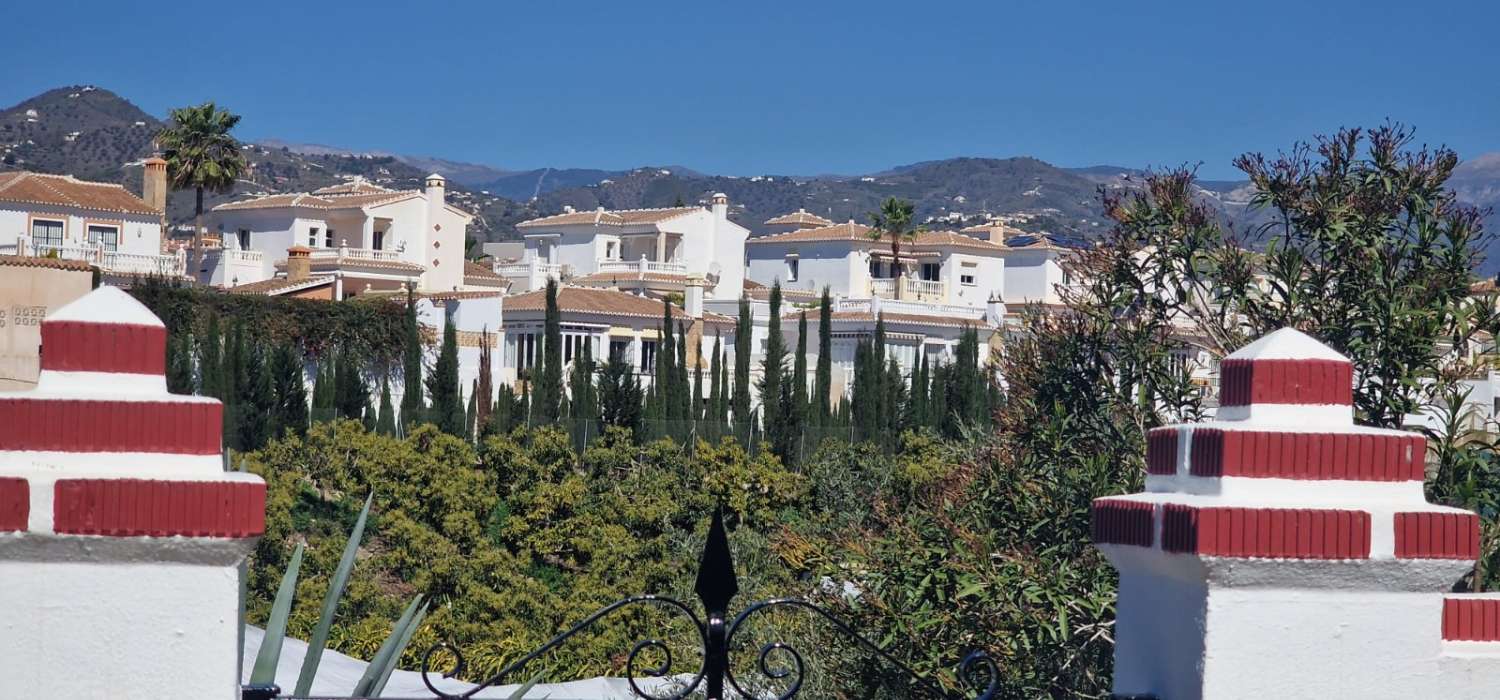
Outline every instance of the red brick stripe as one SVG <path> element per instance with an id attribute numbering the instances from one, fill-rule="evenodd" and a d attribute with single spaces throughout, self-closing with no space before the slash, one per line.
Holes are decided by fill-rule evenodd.
<path id="1" fill-rule="evenodd" d="M 1171 475 L 1176 473 L 1179 432 L 1177 428 L 1155 428 L 1148 433 L 1147 458 L 1147 465 L 1148 473 L 1159 475 Z"/>
<path id="2" fill-rule="evenodd" d="M 1365 559 L 1369 557 L 1371 516 L 1363 511 L 1337 510 L 1241 508 L 1225 507 L 1203 508 L 1172 504 L 1164 506 L 1162 542 L 1164 551 L 1223 557 L 1305 559 Z"/>
<path id="3" fill-rule="evenodd" d="M 1092 540 L 1096 543 L 1122 544 L 1149 547 L 1153 545 L 1153 504 L 1119 499 L 1096 499 L 1093 503 L 1091 528 Z"/>
<path id="4" fill-rule="evenodd" d="M 60 534 L 119 536 L 246 538 L 262 535 L 264 528 L 265 484 L 246 482 L 203 482 L 126 479 L 71 479 L 56 482 L 54 498 L 54 530 Z"/>
<path id="5" fill-rule="evenodd" d="M 1442 639 L 1449 641 L 1500 641 L 1500 599 L 1461 597 L 1444 599 L 1442 630 Z"/>
<path id="6" fill-rule="evenodd" d="M 1416 434 L 1400 435 L 1243 431 L 1196 427 L 1191 436 L 1190 473 L 1195 476 L 1211 477 L 1230 476 L 1310 480 L 1419 481 L 1424 480 L 1425 438 Z"/>
<path id="7" fill-rule="evenodd" d="M 1328 360 L 1262 360 L 1228 359 L 1221 362 L 1221 390 L 1220 403 L 1224 406 L 1242 406 L 1254 404 L 1325 404 L 1352 405 L 1352 364 L 1346 361 Z"/>
<path id="8" fill-rule="evenodd" d="M 1394 518 L 1395 538 L 1395 557 L 1410 559 L 1477 559 L 1479 548 L 1479 524 L 1477 515 L 1469 513 L 1451 513 L 1417 512 L 1413 513 L 1397 513 Z"/>
<path id="9" fill-rule="evenodd" d="M 5 477 L 0 479 L 0 531 L 26 531 L 28 527 L 29 507 L 29 496 L 30 490 L 28 480 L 21 478 Z"/>
<path id="10" fill-rule="evenodd" d="M 87 400 L 54 400 L 15 398 L 0 400 L 0 449 L 11 450 L 78 452 L 140 452 L 186 454 L 219 454 L 222 425 L 222 406 L 217 402 L 134 402 Z"/>
<path id="11" fill-rule="evenodd" d="M 166 330 L 161 327 L 119 324 L 57 321 L 46 321 L 42 324 L 40 364 L 42 370 L 129 373 L 163 375 L 165 370 Z"/>

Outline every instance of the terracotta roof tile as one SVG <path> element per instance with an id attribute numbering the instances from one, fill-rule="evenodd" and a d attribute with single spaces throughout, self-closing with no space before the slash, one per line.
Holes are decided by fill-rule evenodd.
<path id="1" fill-rule="evenodd" d="M 788 232 L 752 238 L 746 241 L 747 244 L 770 244 L 774 243 L 855 240 L 869 240 L 868 235 L 871 227 L 851 221 L 841 224 L 801 229 Z"/>
<path id="2" fill-rule="evenodd" d="M 506 281 L 506 278 L 494 272 L 493 269 L 484 265 L 470 261 L 465 261 L 464 266 L 464 275 L 466 280 L 491 281 L 499 282 Z"/>
<path id="3" fill-rule="evenodd" d="M 993 252 L 1004 250 L 1004 246 L 989 241 L 950 231 L 937 231 L 933 232 L 924 232 L 917 235 L 914 242 L 910 244 L 917 248 L 928 247 L 959 247 L 977 250 Z"/>
<path id="4" fill-rule="evenodd" d="M 824 227 L 833 225 L 833 221 L 799 208 L 798 211 L 775 217 L 766 221 L 764 225 L 794 225 L 812 227 Z"/>
<path id="5" fill-rule="evenodd" d="M 696 212 L 705 211 L 700 207 L 675 207 L 671 208 L 612 210 L 599 209 L 588 211 L 579 211 L 537 218 L 516 224 L 516 228 L 531 228 L 584 225 L 620 226 L 658 224 L 682 216 Z"/>
<path id="6" fill-rule="evenodd" d="M 306 279 L 293 282 L 283 277 L 278 277 L 228 288 L 226 291 L 233 294 L 254 294 L 272 296 L 316 287 L 332 283 L 334 278 L 330 276 L 314 276 Z"/>
<path id="7" fill-rule="evenodd" d="M 67 260 L 47 257 L 0 255 L 0 266 L 19 267 L 30 267 L 87 272 L 93 269 L 92 265 L 84 261 L 74 260 Z"/>
<path id="8" fill-rule="evenodd" d="M 627 317 L 661 319 L 663 312 L 663 302 L 660 300 L 607 289 L 570 286 L 560 286 L 558 290 L 558 308 L 562 312 L 585 313 Z M 544 289 L 506 297 L 505 302 L 505 313 L 528 311 L 533 312 L 545 312 L 546 293 Z M 672 319 L 685 321 L 689 318 L 680 306 L 672 305 Z M 704 320 L 718 322 L 733 322 L 730 318 L 716 314 L 704 313 Z"/>
<path id="9" fill-rule="evenodd" d="M 423 293 L 415 294 L 419 298 L 425 298 L 437 301 L 458 300 L 493 298 L 501 298 L 505 293 L 501 290 L 487 291 L 477 290 L 470 290 L 466 291 L 458 291 Z"/>
<path id="10" fill-rule="evenodd" d="M 952 316 L 899 313 L 882 313 L 886 323 L 942 326 L 953 327 L 972 326 L 978 329 L 986 328 L 986 324 L 980 319 L 957 318 Z M 834 311 L 831 316 L 834 322 L 844 322 L 873 323 L 876 321 L 875 314 L 865 311 Z"/>
<path id="11" fill-rule="evenodd" d="M 569 283 L 586 286 L 592 286 L 622 282 L 641 281 L 686 284 L 687 274 L 648 272 L 643 273 L 638 272 L 608 272 L 596 273 L 571 279 Z"/>
<path id="12" fill-rule="evenodd" d="M 0 174 L 0 201 L 27 204 L 39 204 L 78 208 L 94 211 L 148 215 L 158 215 L 162 213 L 152 208 L 144 201 L 117 184 L 83 181 L 69 176 L 53 175 L 19 171 Z"/>
<path id="13" fill-rule="evenodd" d="M 391 190 L 359 178 L 350 181 L 314 190 L 311 194 L 318 195 L 335 195 L 364 194 L 386 192 L 391 192 Z"/>
<path id="14" fill-rule="evenodd" d="M 214 207 L 212 211 L 233 211 L 238 210 L 295 207 L 323 210 L 351 209 L 399 201 L 410 198 L 420 196 L 421 192 L 414 190 L 395 191 L 383 190 L 356 194 L 322 195 L 314 193 L 288 193 L 267 195 L 241 201 L 225 203 Z"/>

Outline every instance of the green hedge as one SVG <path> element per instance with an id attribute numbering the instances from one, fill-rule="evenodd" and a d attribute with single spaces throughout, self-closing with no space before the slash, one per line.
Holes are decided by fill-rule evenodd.
<path id="1" fill-rule="evenodd" d="M 290 342 L 301 347 L 308 356 L 320 357 L 335 349 L 347 350 L 376 363 L 399 361 L 403 339 L 402 331 L 403 305 L 388 298 L 358 298 L 335 303 L 325 301 L 255 295 L 229 294 L 215 289 L 146 280 L 128 291 L 162 319 L 172 333 L 187 331 L 194 334 L 202 333 L 210 315 L 216 315 L 225 330 L 234 322 L 243 322 L 249 338 L 274 345 Z"/>

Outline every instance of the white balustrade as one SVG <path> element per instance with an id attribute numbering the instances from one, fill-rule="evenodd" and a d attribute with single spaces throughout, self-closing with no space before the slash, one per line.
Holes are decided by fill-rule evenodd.
<path id="1" fill-rule="evenodd" d="M 652 261 L 647 259 L 643 257 L 636 261 L 602 258 L 596 261 L 597 271 L 601 273 L 648 273 L 685 274 L 687 270 L 686 263 L 681 261 Z"/>

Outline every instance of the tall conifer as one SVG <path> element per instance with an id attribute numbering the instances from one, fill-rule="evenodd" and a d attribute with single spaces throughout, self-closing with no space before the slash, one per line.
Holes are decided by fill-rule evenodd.
<path id="1" fill-rule="evenodd" d="M 396 432 L 396 423 L 395 410 L 392 404 L 389 386 L 389 379 L 388 375 L 383 375 L 381 381 L 380 402 L 374 431 L 381 435 L 394 436 Z"/>
<path id="2" fill-rule="evenodd" d="M 561 414 L 563 399 L 562 373 L 564 364 L 558 297 L 558 281 L 554 278 L 549 278 L 545 294 L 545 312 L 542 359 L 537 378 L 535 393 L 531 396 L 532 408 L 532 423 L 536 425 L 549 425 L 556 422 Z"/>
<path id="3" fill-rule="evenodd" d="M 456 323 L 445 323 L 442 345 L 431 375 L 427 379 L 427 392 L 431 397 L 431 404 L 428 412 L 430 420 L 443 432 L 460 437 L 464 436 L 464 407 L 458 382 L 458 368 Z"/>
<path id="4" fill-rule="evenodd" d="M 425 406 L 423 395 L 423 346 L 421 334 L 418 327 L 414 292 L 408 289 L 406 311 L 403 321 L 403 390 L 400 419 L 405 432 L 409 433 L 414 428 L 425 420 L 423 413 Z"/>
<path id="5" fill-rule="evenodd" d="M 831 418 L 832 384 L 832 349 L 831 326 L 832 303 L 830 289 L 825 286 L 820 300 L 817 361 L 815 373 L 816 374 L 812 399 L 813 407 L 813 419 L 820 424 L 827 424 Z"/>
<path id="6" fill-rule="evenodd" d="M 753 314 L 748 297 L 742 296 L 739 309 L 739 316 L 736 327 L 735 345 L 734 382 L 732 397 L 733 422 L 740 427 L 740 432 L 747 432 L 752 421 L 750 390 L 750 362 L 752 350 L 753 326 Z"/>

